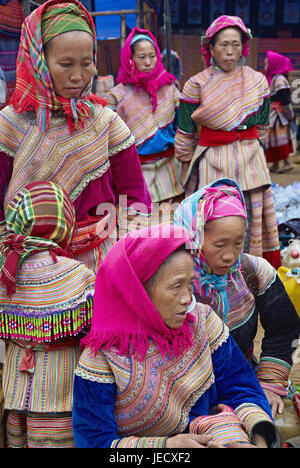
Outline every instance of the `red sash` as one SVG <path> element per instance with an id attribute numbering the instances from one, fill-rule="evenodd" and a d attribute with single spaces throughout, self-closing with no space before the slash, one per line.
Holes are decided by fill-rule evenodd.
<path id="1" fill-rule="evenodd" d="M 218 130 L 213 130 L 207 127 L 202 126 L 201 132 L 199 136 L 199 140 L 198 145 L 208 147 L 220 146 L 232 143 L 239 140 L 248 140 L 260 138 L 256 126 L 243 130 L 226 131 Z"/>
<path id="2" fill-rule="evenodd" d="M 170 157 L 174 155 L 174 146 L 170 146 L 172 147 L 167 148 L 167 150 L 153 154 L 149 155 L 139 155 L 139 157 L 141 164 L 145 164 L 144 163 L 156 161 L 163 158 Z"/>
<path id="3" fill-rule="evenodd" d="M 99 245 L 107 238 L 110 233 L 107 230 L 110 218 L 110 214 L 104 216 L 89 216 L 83 220 L 76 222 L 76 229 L 71 245 L 70 250 L 74 256 L 85 252 L 91 250 Z M 115 225 L 111 228 L 115 227 Z"/>
<path id="4" fill-rule="evenodd" d="M 271 108 L 272 110 L 275 109 L 280 113 L 284 112 L 283 111 L 281 102 L 277 101 L 273 101 L 271 104 Z"/>

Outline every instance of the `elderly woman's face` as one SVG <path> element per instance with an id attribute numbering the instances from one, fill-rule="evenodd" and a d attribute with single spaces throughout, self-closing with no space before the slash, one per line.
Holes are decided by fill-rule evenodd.
<path id="1" fill-rule="evenodd" d="M 220 31 L 216 40 L 215 44 L 210 46 L 210 52 L 216 63 L 224 72 L 230 72 L 234 70 L 237 66 L 240 58 L 242 54 L 243 46 L 241 39 L 241 34 L 236 29 L 232 28 L 227 28 Z"/>
<path id="2" fill-rule="evenodd" d="M 238 257 L 242 251 L 244 243 L 246 231 L 246 227 L 245 220 L 239 216 L 231 216 L 209 221 L 206 225 L 204 235 L 203 250 L 202 250 L 207 262 L 215 275 L 224 275 L 228 273 L 231 267 L 237 261 Z"/>
<path id="3" fill-rule="evenodd" d="M 192 298 L 194 275 L 193 261 L 187 252 L 179 251 L 170 256 L 165 264 L 163 264 L 157 273 L 153 286 L 149 287 L 145 283 L 145 288 L 153 304 L 159 313 L 166 326 L 172 329 L 177 329 L 181 327 L 186 317 L 186 313 Z"/>
<path id="4" fill-rule="evenodd" d="M 45 56 L 48 67 L 53 83 L 55 91 L 57 95 L 68 99 L 80 97 L 83 90 L 87 85 L 92 77 L 95 70 L 93 48 L 93 38 L 89 33 L 82 31 L 71 31 L 55 37 L 46 45 L 45 52 Z"/>

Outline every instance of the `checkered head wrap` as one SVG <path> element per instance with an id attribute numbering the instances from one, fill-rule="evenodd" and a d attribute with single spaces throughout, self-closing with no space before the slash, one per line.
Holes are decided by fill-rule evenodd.
<path id="1" fill-rule="evenodd" d="M 56 5 L 50 5 L 44 12 L 42 16 L 42 37 L 44 45 L 52 39 L 60 34 L 72 31 L 84 31 L 92 35 L 93 35 L 91 27 L 87 22 L 82 11 L 74 4 L 60 4 Z"/>
<path id="2" fill-rule="evenodd" d="M 8 207 L 6 219 L 6 233 L 1 245 L 0 267 L 1 273 L 1 279 L 7 290 L 8 297 L 11 297 L 15 291 L 16 276 L 17 270 L 25 259 L 28 256 L 39 251 L 48 250 L 56 262 L 56 255 L 71 257 L 73 256 L 68 251 L 73 235 L 75 224 L 75 211 L 72 203 L 68 196 L 63 189 L 52 182 L 37 182 L 29 185 L 20 191 Z"/>
<path id="3" fill-rule="evenodd" d="M 209 48 L 211 41 L 216 34 L 223 29 L 230 27 L 235 27 L 239 28 L 242 32 L 244 37 L 244 46 L 243 50 L 242 55 L 246 57 L 249 53 L 248 40 L 251 40 L 252 38 L 251 30 L 246 27 L 246 26 L 240 17 L 234 16 L 223 15 L 214 20 L 207 30 L 205 35 L 201 39 L 201 52 L 205 59 L 207 66 L 210 66 L 211 54 Z"/>
<path id="4" fill-rule="evenodd" d="M 40 131 L 44 132 L 48 130 L 51 116 L 53 112 L 62 111 L 67 120 L 70 132 L 84 127 L 86 119 L 94 116 L 95 111 L 94 104 L 99 103 L 105 106 L 105 102 L 91 92 L 93 81 L 92 77 L 79 98 L 66 99 L 56 94 L 53 83 L 44 54 L 44 40 L 48 41 L 59 34 L 73 30 L 83 30 L 88 32 L 92 35 L 94 43 L 94 61 L 96 65 L 97 41 L 94 23 L 89 13 L 78 0 L 70 0 L 66 3 L 59 0 L 49 0 L 33 11 L 25 20 L 22 26 L 20 43 L 16 66 L 16 87 L 10 101 L 16 113 L 21 113 L 32 110 L 36 113 L 37 123 Z"/>

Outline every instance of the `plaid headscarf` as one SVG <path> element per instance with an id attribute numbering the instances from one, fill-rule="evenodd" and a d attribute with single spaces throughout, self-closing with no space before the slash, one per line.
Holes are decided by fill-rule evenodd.
<path id="1" fill-rule="evenodd" d="M 230 27 L 235 27 L 239 28 L 242 32 L 245 40 L 242 55 L 246 57 L 249 53 L 248 40 L 251 40 L 252 38 L 251 30 L 247 28 L 241 18 L 236 16 L 223 15 L 215 19 L 212 23 L 207 30 L 205 35 L 201 39 L 201 52 L 205 59 L 207 66 L 211 65 L 210 64 L 211 58 L 211 54 L 209 48 L 211 41 L 216 34 L 223 29 Z"/>
<path id="2" fill-rule="evenodd" d="M 86 22 L 88 30 L 92 34 L 94 41 L 94 61 L 96 65 L 97 40 L 93 21 L 89 13 L 78 0 L 73 0 L 63 3 L 59 0 L 49 0 L 31 13 L 25 20 L 22 26 L 20 43 L 16 67 L 17 71 L 16 88 L 11 98 L 10 103 L 18 114 L 32 109 L 36 112 L 38 126 L 41 131 L 46 131 L 49 127 L 51 114 L 55 111 L 62 110 L 66 117 L 71 134 L 74 129 L 84 128 L 85 119 L 94 115 L 94 103 L 106 104 L 103 100 L 91 93 L 93 76 L 79 98 L 66 99 L 56 95 L 50 73 L 45 59 L 42 32 L 43 17 L 46 15 L 45 35 L 54 34 L 49 31 L 49 15 L 54 23 L 54 16 L 60 16 L 63 10 L 63 19 L 68 12 L 77 19 L 68 23 L 75 30 L 82 27 L 82 21 Z"/>
<path id="3" fill-rule="evenodd" d="M 243 193 L 238 185 L 230 179 L 220 179 L 207 186 L 188 197 L 180 204 L 174 214 L 174 224 L 183 227 L 189 233 L 191 240 L 190 245 L 190 254 L 194 261 L 195 279 L 194 285 L 197 292 L 203 300 L 209 303 L 215 302 L 217 305 L 217 313 L 225 322 L 229 309 L 227 294 L 226 290 L 229 279 L 235 279 L 236 274 L 239 274 L 241 264 L 240 255 L 236 262 L 231 268 L 229 274 L 221 275 L 215 275 L 207 263 L 204 255 L 202 249 L 204 238 L 204 229 L 205 225 L 208 221 L 228 216 L 240 216 L 247 220 L 246 209 Z"/>
<path id="4" fill-rule="evenodd" d="M 89 25 L 79 9 L 76 5 L 69 4 L 68 3 L 66 7 L 63 3 L 59 5 L 50 5 L 47 9 L 42 16 L 42 39 L 44 45 L 52 39 L 58 35 L 64 33 L 72 31 L 83 31 L 87 32 L 93 36 L 93 32 L 90 25 Z"/>
<path id="5" fill-rule="evenodd" d="M 67 251 L 72 239 L 75 225 L 75 209 L 70 199 L 63 189 L 52 182 L 36 182 L 27 186 L 18 193 L 7 209 L 6 224 L 6 234 L 1 244 L 0 268 L 1 272 L 1 279 L 6 288 L 9 298 L 13 295 L 16 289 L 16 272 L 27 256 L 39 251 L 48 250 L 51 254 L 54 260 L 56 260 L 56 255 L 66 256 L 72 258 L 72 254 Z"/>

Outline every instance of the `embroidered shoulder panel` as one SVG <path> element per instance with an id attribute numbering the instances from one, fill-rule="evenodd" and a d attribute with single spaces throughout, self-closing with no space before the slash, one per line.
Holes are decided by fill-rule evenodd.
<path id="1" fill-rule="evenodd" d="M 29 183 L 40 180 L 50 180 L 61 185 L 69 195 L 73 202 L 91 181 L 101 177 L 110 167 L 109 157 L 133 144 L 134 140 L 128 128 L 111 109 L 97 105 L 95 109 L 95 117 L 85 120 L 85 127 L 70 134 L 65 117 L 59 117 L 51 118 L 50 129 L 42 134 L 33 121 L 18 133 L 13 133 L 15 157 L 13 174 L 5 198 L 5 210 L 9 203 L 20 189 Z M 21 118 L 16 114 L 10 113 L 12 130 L 14 123 L 17 129 Z M 15 137 L 19 135 L 19 140 Z"/>
<path id="2" fill-rule="evenodd" d="M 85 348 L 81 355 L 75 371 L 75 374 L 84 379 L 89 380 L 93 382 L 104 383 L 108 383 L 110 384 L 115 383 L 115 379 L 114 374 L 104 354 L 100 350 L 96 354 L 89 348 Z"/>
<path id="3" fill-rule="evenodd" d="M 152 104 L 149 95 L 145 90 L 141 89 L 137 92 L 135 87 L 130 85 L 126 86 L 119 84 L 108 93 L 108 102 L 126 124 L 134 136 L 137 147 L 154 136 L 159 130 L 164 128 L 173 123 L 175 116 L 175 111 L 179 105 L 179 93 L 175 85 L 170 85 L 162 86 L 157 92 L 157 107 L 154 113 L 152 111 Z"/>

